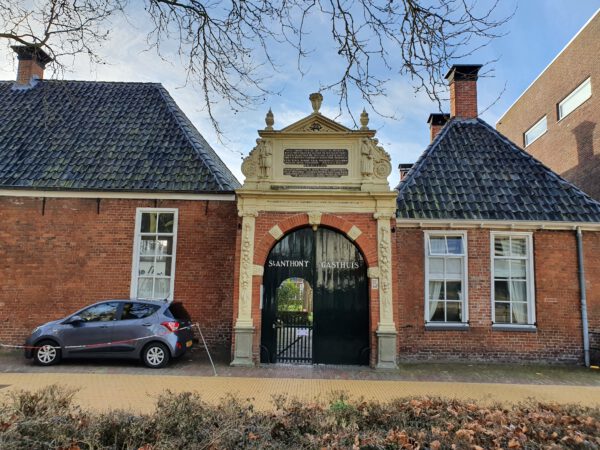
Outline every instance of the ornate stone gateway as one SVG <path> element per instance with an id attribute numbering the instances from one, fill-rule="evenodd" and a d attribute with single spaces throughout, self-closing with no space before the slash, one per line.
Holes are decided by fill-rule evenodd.
<path id="1" fill-rule="evenodd" d="M 288 234 L 277 243 L 270 253 L 265 266 L 263 285 L 262 323 L 261 338 L 261 362 L 313 363 L 334 364 L 368 364 L 370 348 L 369 341 L 369 307 L 366 263 L 356 246 L 342 234 L 327 228 L 318 228 L 315 232 L 310 228 L 302 228 Z"/>
<path id="2" fill-rule="evenodd" d="M 236 191 L 240 217 L 234 305 L 234 332 L 233 365 L 252 365 L 260 361 L 349 363 L 360 364 L 367 362 L 378 368 L 396 367 L 397 344 L 392 276 L 394 261 L 393 233 L 396 207 L 396 193 L 390 190 L 387 178 L 391 171 L 390 157 L 374 137 L 376 132 L 368 128 L 368 115 L 363 110 L 360 129 L 350 129 L 322 115 L 319 111 L 322 94 L 310 94 L 314 113 L 280 130 L 274 129 L 275 117 L 270 110 L 266 117 L 266 128 L 259 131 L 256 145 L 241 165 L 246 178 L 243 187 Z M 282 255 L 293 249 L 294 254 L 287 259 Z"/>

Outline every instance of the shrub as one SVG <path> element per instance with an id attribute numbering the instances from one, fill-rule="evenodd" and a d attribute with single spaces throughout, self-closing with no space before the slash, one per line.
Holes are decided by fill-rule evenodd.
<path id="1" fill-rule="evenodd" d="M 72 402 L 75 392 L 55 386 L 36 392 L 19 391 L 12 394 L 0 406 L 0 449 L 58 449 L 62 450 L 107 449 L 159 450 L 166 449 L 313 449 L 330 448 L 377 449 L 478 449 L 497 448 L 520 449 L 550 449 L 567 448 L 600 449 L 600 409 L 574 405 L 561 406 L 530 401 L 508 408 L 500 405 L 483 406 L 473 403 L 435 398 L 418 398 L 396 399 L 384 403 L 352 399 L 342 392 L 335 393 L 324 402 L 306 402 L 280 396 L 273 399 L 274 409 L 267 411 L 256 411 L 250 401 L 228 396 L 215 405 L 204 402 L 198 394 L 166 392 L 158 398 L 156 411 L 146 415 L 120 411 L 101 414 L 83 411 Z"/>

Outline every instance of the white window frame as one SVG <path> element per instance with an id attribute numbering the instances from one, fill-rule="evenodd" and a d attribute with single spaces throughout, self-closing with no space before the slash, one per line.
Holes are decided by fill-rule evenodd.
<path id="1" fill-rule="evenodd" d="M 430 230 L 424 232 L 424 246 L 425 268 L 424 281 L 425 279 L 424 317 L 425 323 L 427 327 L 434 328 L 438 327 L 441 328 L 456 326 L 467 326 L 469 321 L 468 292 L 468 250 L 467 231 L 443 230 Z M 463 294 L 462 317 L 460 322 L 434 321 L 430 321 L 429 306 L 429 258 L 436 255 L 429 255 L 429 239 L 434 236 L 462 237 L 463 243 L 463 256 L 463 275 L 462 284 Z"/>
<path id="2" fill-rule="evenodd" d="M 589 77 L 576 87 L 569 95 L 559 102 L 558 107 L 558 119 L 559 121 L 566 117 L 573 112 L 589 99 L 592 95 L 591 77 Z M 562 109 L 565 103 L 573 99 L 577 94 L 588 86 L 589 84 L 589 95 L 583 99 L 575 107 L 565 114 L 563 113 Z"/>
<path id="3" fill-rule="evenodd" d="M 136 208 L 136 214 L 134 236 L 132 268 L 130 291 L 130 299 L 137 299 L 137 294 L 140 254 L 140 243 L 142 234 L 140 230 L 143 213 L 174 213 L 173 239 L 173 248 L 171 264 L 171 272 L 169 293 L 168 300 L 173 300 L 174 292 L 176 269 L 177 238 L 178 230 L 178 208 Z"/>
<path id="4" fill-rule="evenodd" d="M 491 276 L 490 280 L 492 324 L 494 328 L 507 329 L 536 329 L 536 318 L 535 279 L 535 272 L 533 248 L 533 232 L 514 232 L 492 231 L 490 234 L 490 272 Z M 495 241 L 496 237 L 525 237 L 527 250 L 526 267 L 527 281 L 527 295 L 528 317 L 527 324 L 497 323 L 495 317 L 495 275 L 494 271 L 495 249 Z"/>
<path id="5" fill-rule="evenodd" d="M 544 115 L 543 117 L 534 124 L 527 130 L 525 132 L 523 136 L 524 142 L 524 146 L 527 147 L 541 137 L 546 133 L 548 129 L 547 122 L 547 115 Z M 535 128 L 543 122 L 545 122 L 545 127 L 544 131 L 531 140 L 529 142 L 528 137 L 528 133 L 529 133 Z"/>

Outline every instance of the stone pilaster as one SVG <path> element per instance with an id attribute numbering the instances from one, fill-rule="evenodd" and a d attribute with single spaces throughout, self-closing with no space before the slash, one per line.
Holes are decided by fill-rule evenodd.
<path id="1" fill-rule="evenodd" d="M 251 366 L 255 364 L 252 357 L 252 349 L 254 330 L 252 315 L 252 280 L 254 272 L 254 263 L 253 265 L 254 251 L 255 219 L 257 215 L 255 212 L 250 213 L 244 212 L 239 214 L 242 216 L 242 228 L 240 258 L 239 279 L 238 285 L 239 289 L 238 294 L 238 314 L 234 328 L 235 336 L 234 358 L 231 365 L 238 366 Z"/>
<path id="2" fill-rule="evenodd" d="M 397 333 L 394 320 L 393 305 L 392 273 L 391 220 L 390 214 L 375 213 L 374 217 L 377 221 L 378 270 L 379 282 L 379 324 L 376 332 L 378 339 L 378 345 L 377 368 L 396 368 L 397 337 Z"/>

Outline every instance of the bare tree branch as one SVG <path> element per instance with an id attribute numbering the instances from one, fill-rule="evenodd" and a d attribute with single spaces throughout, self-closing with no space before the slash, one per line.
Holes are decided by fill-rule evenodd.
<path id="1" fill-rule="evenodd" d="M 502 26 L 513 16 L 497 17 L 498 2 L 479 4 L 477 0 L 144 0 L 144 11 L 152 26 L 147 38 L 149 48 L 154 48 L 164 60 L 169 54 L 163 51 L 165 44 L 174 42 L 188 81 L 201 89 L 205 106 L 216 132 L 221 132 L 213 107 L 218 101 L 226 100 L 234 112 L 250 107 L 272 94 L 266 73 L 279 71 L 281 67 L 273 48 L 291 49 L 297 56 L 297 68 L 301 75 L 307 72 L 304 65 L 319 49 L 310 48 L 308 38 L 317 23 L 328 23 L 331 40 L 343 68 L 320 88 L 338 94 L 340 111 L 349 109 L 349 96 L 358 95 L 373 107 L 377 98 L 386 95 L 386 83 L 398 74 L 409 76 L 415 90 L 424 92 L 439 104 L 446 89 L 443 77 L 448 67 L 455 61 L 468 56 L 500 35 Z M 62 71 L 67 68 L 65 57 L 86 54 L 93 63 L 103 62 L 98 49 L 109 36 L 112 16 L 131 17 L 139 4 L 130 0 L 4 0 L 0 6 L 0 37 L 10 42 L 42 48 L 55 60 L 55 69 Z"/>

